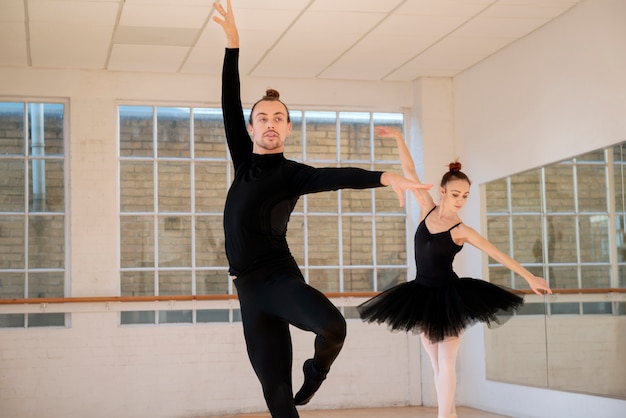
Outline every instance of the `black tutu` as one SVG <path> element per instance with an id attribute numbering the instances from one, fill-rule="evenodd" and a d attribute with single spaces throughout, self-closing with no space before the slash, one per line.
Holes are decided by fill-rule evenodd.
<path id="1" fill-rule="evenodd" d="M 509 289 L 481 280 L 470 278 L 461 278 L 452 280 L 441 286 L 427 286 L 415 280 L 397 285 L 368 300 L 356 308 L 364 322 L 386 323 L 393 331 L 409 331 L 418 334 L 423 332 L 431 342 L 438 342 L 447 337 L 457 336 L 467 327 L 478 322 L 483 322 L 492 327 L 502 324 L 513 315 L 513 312 L 523 305 L 523 298 L 513 293 Z"/>

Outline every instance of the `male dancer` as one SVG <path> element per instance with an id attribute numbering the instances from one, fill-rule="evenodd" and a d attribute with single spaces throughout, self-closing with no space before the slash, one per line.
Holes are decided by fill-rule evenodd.
<path id="1" fill-rule="evenodd" d="M 337 308 L 320 292 L 307 284 L 289 249 L 286 239 L 287 223 L 299 197 L 305 194 L 349 188 L 366 188 L 390 186 L 395 190 L 402 205 L 405 190 L 429 189 L 431 185 L 422 185 L 390 172 L 376 172 L 353 168 L 314 168 L 285 158 L 283 154 L 285 137 L 292 131 L 288 110 L 275 90 L 268 90 L 265 96 L 254 105 L 247 126 L 243 116 L 238 69 L 239 38 L 230 0 L 226 10 L 218 3 L 213 4 L 219 15 L 213 18 L 224 30 L 227 40 L 222 79 L 222 103 L 226 137 L 235 170 L 235 177 L 227 196 L 224 213 L 225 244 L 230 273 L 237 289 L 249 359 L 261 383 L 266 403 L 273 418 L 298 418 L 296 406 L 308 403 L 322 383 L 341 349 L 346 335 L 346 322 Z M 289 324 L 316 334 L 314 356 L 303 363 L 304 383 L 294 398 L 292 390 L 292 348 Z"/>

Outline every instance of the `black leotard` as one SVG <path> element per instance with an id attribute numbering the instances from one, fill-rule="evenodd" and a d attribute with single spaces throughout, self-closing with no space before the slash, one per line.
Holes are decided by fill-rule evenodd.
<path id="1" fill-rule="evenodd" d="M 423 333 L 433 342 L 438 342 L 448 337 L 458 336 L 465 328 L 477 322 L 483 322 L 491 326 L 502 324 L 523 304 L 523 298 L 504 287 L 481 280 L 466 277 L 460 278 L 453 270 L 453 262 L 455 255 L 463 248 L 452 241 L 451 232 L 458 224 L 445 231 L 433 234 L 427 228 L 426 219 L 435 208 L 433 208 L 420 223 L 415 234 L 414 247 L 417 272 L 415 280 L 398 284 L 386 290 L 360 305 L 358 309 L 362 319 L 367 322 L 387 323 L 392 330 L 412 331 L 416 333 Z"/>

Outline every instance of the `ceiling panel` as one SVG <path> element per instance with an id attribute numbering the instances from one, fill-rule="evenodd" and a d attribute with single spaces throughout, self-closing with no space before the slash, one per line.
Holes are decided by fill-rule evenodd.
<path id="1" fill-rule="evenodd" d="M 0 22 L 17 22 L 15 21 L 24 22 L 25 20 L 24 5 L 23 0 L 2 0 L 0 3 Z"/>
<path id="2" fill-rule="evenodd" d="M 118 10 L 118 4 L 114 3 L 64 0 L 28 0 L 28 14 L 30 22 L 40 22 L 81 25 L 108 25 L 112 26 L 115 24 Z"/>
<path id="3" fill-rule="evenodd" d="M 0 51 L 3 51 L 0 55 L 0 66 L 20 67 L 21 66 L 28 66 L 28 57 L 26 47 L 26 35 L 23 22 L 6 22 L 0 25 Z"/>
<path id="4" fill-rule="evenodd" d="M 114 71 L 166 72 L 177 72 L 179 67 L 188 51 L 187 47 L 143 45 L 114 45 L 109 62 L 108 69 Z M 172 59 L 163 60 L 164 56 L 172 57 Z"/>
<path id="5" fill-rule="evenodd" d="M 112 35 L 113 27 L 88 25 L 61 24 L 42 22 L 31 22 L 30 27 L 31 58 L 33 67 L 50 68 L 93 69 L 103 69 L 105 64 L 109 45 Z"/>
<path id="6" fill-rule="evenodd" d="M 208 17 L 213 11 L 213 7 L 208 5 L 203 6 L 185 5 L 170 2 L 170 4 L 156 4 L 152 3 L 140 4 L 128 4 L 124 5 L 119 24 L 122 26 L 141 26 L 152 27 L 175 28 L 198 28 L 202 27 Z"/>
<path id="7" fill-rule="evenodd" d="M 411 80 L 425 76 L 454 76 L 561 15 L 582 0 L 264 0 L 232 0 L 241 40 L 240 66 L 242 73 L 254 76 L 368 80 Z M 211 20 L 214 12 L 211 0 L 0 0 L 0 65 L 29 68 L 60 68 L 177 73 L 220 74 L 226 40 L 221 27 Z"/>

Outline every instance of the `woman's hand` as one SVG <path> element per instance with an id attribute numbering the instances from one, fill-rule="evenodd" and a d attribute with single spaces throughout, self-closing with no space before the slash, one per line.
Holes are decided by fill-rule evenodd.
<path id="1" fill-rule="evenodd" d="M 410 190 L 414 193 L 421 190 L 427 190 L 431 188 L 433 184 L 423 184 L 406 178 L 392 172 L 384 172 L 382 175 L 380 180 L 382 185 L 391 187 L 398 197 L 400 205 L 403 208 L 405 199 L 404 194 L 406 190 Z"/>
<path id="2" fill-rule="evenodd" d="M 552 290 L 550 288 L 546 280 L 542 278 L 534 275 L 527 279 L 526 279 L 528 283 L 531 288 L 535 293 L 541 295 L 546 294 L 552 294 Z"/>

